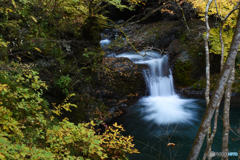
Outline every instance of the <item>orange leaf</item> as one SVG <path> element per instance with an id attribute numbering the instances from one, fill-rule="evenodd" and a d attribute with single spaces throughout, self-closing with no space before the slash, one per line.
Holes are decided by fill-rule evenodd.
<path id="1" fill-rule="evenodd" d="M 175 144 L 173 143 L 168 143 L 167 146 L 172 146 L 173 148 L 174 150 L 175 148 Z"/>

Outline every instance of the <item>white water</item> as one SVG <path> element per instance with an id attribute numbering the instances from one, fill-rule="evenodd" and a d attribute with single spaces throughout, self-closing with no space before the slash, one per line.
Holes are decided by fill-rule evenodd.
<path id="1" fill-rule="evenodd" d="M 104 39 L 106 40 L 102 40 L 100 41 L 101 47 L 106 47 L 111 41 L 108 39 Z"/>
<path id="2" fill-rule="evenodd" d="M 147 86 L 148 89 L 150 93 L 150 96 L 170 96 L 174 94 L 173 80 L 172 76 L 171 71 L 168 67 L 168 60 L 167 56 L 163 56 L 162 58 L 158 59 L 154 59 L 142 61 L 135 62 L 135 63 L 140 64 L 146 64 L 149 66 L 150 70 L 144 70 L 145 79 Z"/>
<path id="3" fill-rule="evenodd" d="M 151 51 L 153 52 L 139 52 L 143 55 L 145 55 L 145 59 L 144 57 L 138 54 L 134 53 L 125 53 L 115 56 L 118 57 L 126 57 L 130 59 L 137 64 L 147 64 L 149 67 L 149 69 L 144 70 L 143 73 L 145 76 L 145 81 L 149 92 L 149 96 L 144 97 L 139 101 L 140 105 L 144 105 L 143 114 L 143 118 L 147 121 L 152 121 L 158 124 L 172 124 L 176 123 L 191 124 L 195 119 L 196 115 L 196 111 L 197 105 L 193 102 L 196 100 L 188 99 L 181 99 L 174 91 L 173 79 L 171 70 L 168 66 L 168 58 L 166 55 L 162 56 L 159 53 Z"/>

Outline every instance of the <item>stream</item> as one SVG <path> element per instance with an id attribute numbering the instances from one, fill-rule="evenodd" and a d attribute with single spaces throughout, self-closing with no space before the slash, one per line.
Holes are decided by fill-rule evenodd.
<path id="1" fill-rule="evenodd" d="M 126 136 L 130 135 L 135 137 L 133 142 L 141 153 L 137 154 L 129 155 L 129 160 L 144 160 L 167 159 L 186 160 L 190 151 L 206 108 L 206 104 L 204 99 L 189 98 L 179 95 L 174 92 L 174 88 L 172 72 L 168 65 L 168 59 L 167 55 L 162 55 L 157 52 L 151 51 L 147 52 L 140 52 L 141 55 L 133 52 L 128 52 L 117 55 L 117 56 L 113 54 L 109 56 L 120 57 L 127 57 L 135 63 L 138 64 L 145 64 L 149 66 L 149 69 L 145 69 L 143 72 L 147 86 L 148 96 L 143 97 L 135 104 L 130 107 L 128 113 L 115 120 L 113 123 L 123 124 L 124 129 L 127 130 L 122 134 Z M 236 132 L 239 126 L 240 119 L 240 109 L 238 103 L 231 103 L 230 116 L 230 120 L 231 128 Z M 221 118 L 218 118 L 218 123 L 217 130 L 212 147 L 212 151 L 217 152 L 221 152 L 222 133 L 223 127 Z M 229 147 L 229 152 L 238 152 L 240 149 L 240 140 L 230 130 Z M 199 157 L 202 157 L 206 146 L 206 142 L 204 142 Z M 111 42 L 105 39 L 101 44 L 102 46 Z M 222 117 L 222 103 L 218 114 Z M 174 143 L 176 146 L 167 146 L 168 143 Z M 230 160 L 237 160 L 237 157 L 229 157 Z M 221 158 L 216 156 L 212 159 L 219 159 Z"/>

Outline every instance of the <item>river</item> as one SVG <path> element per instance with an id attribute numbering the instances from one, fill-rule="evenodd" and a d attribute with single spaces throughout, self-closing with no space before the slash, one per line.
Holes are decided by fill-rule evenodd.
<path id="1" fill-rule="evenodd" d="M 136 147 L 141 153 L 139 154 L 128 155 L 130 160 L 150 160 L 167 159 L 186 160 L 190 151 L 206 108 L 206 103 L 204 99 L 189 98 L 179 95 L 174 92 L 174 87 L 172 73 L 168 65 L 168 56 L 152 51 L 140 52 L 141 55 L 132 52 L 128 52 L 117 55 L 112 54 L 113 57 L 127 57 L 135 63 L 138 64 L 147 64 L 149 68 L 142 71 L 145 77 L 145 81 L 147 85 L 148 95 L 142 98 L 135 104 L 130 107 L 128 113 L 115 120 L 113 123 L 123 124 L 123 128 L 127 131 L 122 134 L 126 136 L 130 135 L 134 137 L 134 143 Z M 221 103 L 219 114 L 217 130 L 212 147 L 212 151 L 217 152 L 221 152 L 222 132 L 223 128 L 221 119 L 223 107 Z M 235 132 L 239 129 L 240 117 L 240 112 L 239 103 L 231 103 L 230 116 L 230 121 L 231 127 Z M 240 138 L 230 131 L 229 142 L 229 152 L 236 152 L 240 151 Z M 199 156 L 200 160 L 206 147 L 206 142 L 204 142 Z M 101 43 L 103 45 L 110 43 L 110 41 L 106 40 Z M 238 159 L 236 157 L 229 157 L 230 160 Z M 166 146 L 174 142 L 175 146 Z M 221 159 L 215 156 L 213 159 Z"/>
<path id="2" fill-rule="evenodd" d="M 206 108 L 206 104 L 204 99 L 199 99 L 189 98 L 175 94 L 174 90 L 173 79 L 170 68 L 168 66 L 168 58 L 166 55 L 162 56 L 159 53 L 151 51 L 153 52 L 141 52 L 142 55 L 146 54 L 145 59 L 140 55 L 132 53 L 125 53 L 115 56 L 118 57 L 127 57 L 137 64 L 147 64 L 150 68 L 143 71 L 149 95 L 142 98 L 134 105 L 130 107 L 128 114 L 124 115 L 115 121 L 122 125 L 127 131 L 123 134 L 134 136 L 134 142 L 141 153 L 129 156 L 130 160 L 174 159 L 181 160 L 186 160 L 190 151 L 197 132 Z M 231 103 L 230 118 L 231 127 L 236 131 L 239 126 L 240 111 L 238 103 Z M 218 123 L 217 130 L 212 147 L 213 152 L 221 152 L 222 130 L 223 130 L 221 118 L 218 118 Z M 234 134 L 230 131 L 229 148 L 229 152 L 238 152 L 240 149 L 240 142 Z M 204 143 L 199 157 L 202 157 L 206 144 Z M 174 143 L 176 147 L 167 146 L 168 143 Z M 221 104 L 219 115 L 222 116 L 222 106 Z M 229 159 L 237 159 L 237 157 L 229 157 Z M 219 159 L 221 158 L 214 157 L 214 159 Z"/>

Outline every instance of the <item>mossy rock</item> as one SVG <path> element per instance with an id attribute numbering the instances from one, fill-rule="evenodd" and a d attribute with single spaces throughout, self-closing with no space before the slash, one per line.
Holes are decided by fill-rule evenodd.
<path id="1" fill-rule="evenodd" d="M 191 86 L 190 87 L 191 89 L 198 90 L 205 89 L 206 85 L 206 82 L 205 77 L 199 80 Z M 236 73 L 235 76 L 235 80 L 232 86 L 232 93 L 240 93 L 240 82 L 239 73 Z M 210 91 L 214 91 L 215 86 L 216 88 L 216 83 L 217 83 L 220 77 L 220 74 L 218 73 L 216 74 L 210 75 Z"/>
<path id="2" fill-rule="evenodd" d="M 173 73 L 176 87 L 185 87 L 193 85 L 194 83 L 200 79 L 205 75 L 205 55 L 203 51 L 204 48 L 201 46 L 197 46 L 197 45 L 192 47 L 187 51 L 185 51 L 179 54 L 176 58 L 175 65 Z"/>
<path id="3" fill-rule="evenodd" d="M 174 78 L 176 87 L 177 86 L 188 86 L 193 84 L 196 80 L 191 78 L 190 73 L 191 75 L 191 71 L 193 67 L 193 66 L 191 62 L 192 61 L 183 61 L 179 59 L 178 59 L 175 65 L 175 71 Z"/>
<path id="4" fill-rule="evenodd" d="M 105 92 L 104 90 L 105 97 L 112 99 L 119 99 L 131 94 L 135 94 L 140 92 L 144 92 L 146 87 L 144 78 L 141 72 L 141 66 L 139 65 L 134 64 L 132 61 L 127 58 L 121 57 L 123 58 L 118 58 L 106 57 L 103 62 L 109 70 L 104 73 L 103 72 L 99 82 L 100 84 L 105 86 Z"/>
<path id="5" fill-rule="evenodd" d="M 180 25 L 178 24 L 181 22 L 177 21 L 172 21 L 174 22 L 166 21 L 161 21 L 161 22 L 150 24 L 145 25 L 139 29 L 136 33 L 136 35 L 137 35 L 143 39 L 144 43 L 144 44 L 148 44 L 153 45 L 156 47 L 162 48 L 163 47 L 167 47 L 171 42 L 174 38 L 175 32 L 176 31 L 175 28 Z"/>

